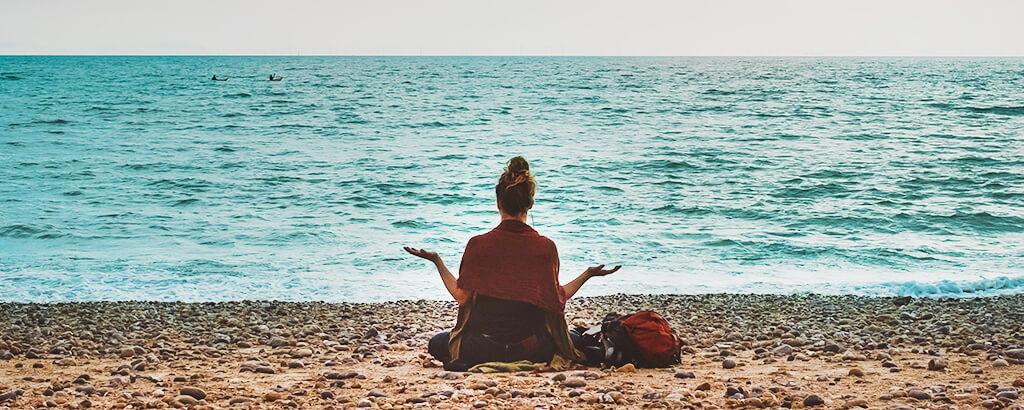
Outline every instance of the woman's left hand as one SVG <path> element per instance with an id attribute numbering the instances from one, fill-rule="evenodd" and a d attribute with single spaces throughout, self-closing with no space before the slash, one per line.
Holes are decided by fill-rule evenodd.
<path id="1" fill-rule="evenodd" d="M 593 266 L 588 268 L 584 273 L 591 277 L 598 276 L 605 276 L 615 272 L 621 268 L 621 265 L 617 265 L 611 269 L 604 269 L 605 265 L 601 264 L 603 265 Z"/>

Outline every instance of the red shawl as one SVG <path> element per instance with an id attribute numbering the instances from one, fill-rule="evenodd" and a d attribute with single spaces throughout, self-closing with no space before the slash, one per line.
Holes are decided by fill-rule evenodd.
<path id="1" fill-rule="evenodd" d="M 527 224 L 513 220 L 503 220 L 497 227 L 487 233 L 473 237 L 468 243 L 460 265 L 458 288 L 472 291 L 489 297 L 530 303 L 550 312 L 563 313 L 566 300 L 565 294 L 558 282 L 559 260 L 555 244 L 549 239 L 540 235 Z"/>

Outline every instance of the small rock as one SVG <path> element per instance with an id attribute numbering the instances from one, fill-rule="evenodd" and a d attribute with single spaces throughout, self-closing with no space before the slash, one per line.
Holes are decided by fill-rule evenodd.
<path id="1" fill-rule="evenodd" d="M 357 403 L 357 407 L 360 408 L 369 408 L 373 406 L 373 402 L 367 398 L 363 398 Z"/>
<path id="2" fill-rule="evenodd" d="M 236 398 L 232 398 L 229 402 L 229 405 L 241 404 L 250 402 L 251 401 L 249 398 L 243 397 L 234 397 Z"/>
<path id="3" fill-rule="evenodd" d="M 996 399 L 1014 401 L 1018 399 L 1018 392 L 1011 390 L 1006 390 L 1008 391 L 1003 391 L 996 394 Z"/>
<path id="4" fill-rule="evenodd" d="M 320 397 L 325 400 L 329 400 L 334 399 L 335 396 L 333 392 L 329 391 L 322 391 Z"/>
<path id="5" fill-rule="evenodd" d="M 995 368 L 1001 368 L 1008 367 L 1009 363 L 1004 359 L 1000 359 L 993 360 L 992 366 Z"/>
<path id="6" fill-rule="evenodd" d="M 687 379 L 691 379 L 695 378 L 695 373 L 691 371 L 679 371 L 674 374 L 675 379 L 676 378 Z"/>
<path id="7" fill-rule="evenodd" d="M 303 358 L 310 357 L 313 355 L 313 351 L 311 349 L 307 348 L 301 348 L 294 350 L 291 354 L 292 358 Z"/>
<path id="8" fill-rule="evenodd" d="M 985 408 L 990 409 L 998 408 L 1002 408 L 1003 404 L 998 400 L 994 399 L 989 399 L 982 401 L 981 405 Z"/>
<path id="9" fill-rule="evenodd" d="M 201 400 L 206 399 L 207 395 L 202 389 L 195 387 L 189 386 L 180 388 L 180 394 L 193 397 L 197 400 Z"/>
<path id="10" fill-rule="evenodd" d="M 1010 349 L 1005 352 L 1005 355 L 1011 358 L 1024 360 L 1024 349 Z"/>
<path id="11" fill-rule="evenodd" d="M 288 362 L 287 367 L 293 369 L 299 368 L 303 368 L 304 364 L 300 361 L 292 361 Z"/>
<path id="12" fill-rule="evenodd" d="M 370 397 L 386 397 L 387 395 L 380 389 L 371 389 L 371 390 L 367 392 L 367 396 Z"/>
<path id="13" fill-rule="evenodd" d="M 119 356 L 122 358 L 127 358 L 131 357 L 135 355 L 135 351 L 133 348 L 129 347 L 124 347 L 120 349 Z"/>
<path id="14" fill-rule="evenodd" d="M 1012 383 L 1012 386 L 1017 387 L 1024 387 L 1024 379 L 1018 378 L 1019 379 L 1015 379 Z"/>
<path id="15" fill-rule="evenodd" d="M 565 381 L 566 379 L 566 375 L 563 373 L 557 373 L 559 374 L 555 374 L 552 378 L 552 380 L 556 382 Z"/>
<path id="16" fill-rule="evenodd" d="M 725 369 L 730 369 L 735 368 L 736 364 L 734 360 L 732 359 L 725 359 L 722 363 L 722 367 Z"/>
<path id="17" fill-rule="evenodd" d="M 841 351 L 841 350 L 840 346 L 834 343 L 829 343 L 824 346 L 822 350 L 825 352 L 837 353 Z"/>
<path id="18" fill-rule="evenodd" d="M 908 397 L 914 398 L 920 400 L 926 400 L 930 401 L 933 397 L 931 393 L 926 390 L 922 389 L 911 389 L 906 392 Z"/>
<path id="19" fill-rule="evenodd" d="M 851 376 L 860 377 L 864 377 L 865 373 L 862 369 L 858 368 L 850 368 L 848 374 Z"/>
<path id="20" fill-rule="evenodd" d="M 75 366 L 78 364 L 77 363 L 74 359 L 70 358 L 62 358 L 58 360 L 54 363 L 60 366 Z"/>
<path id="21" fill-rule="evenodd" d="M 811 394 L 804 398 L 803 405 L 806 407 L 810 407 L 822 405 L 824 404 L 824 400 L 819 396 L 815 394 Z"/>
<path id="22" fill-rule="evenodd" d="M 375 327 L 371 327 L 371 328 L 367 330 L 363 337 L 363 339 L 376 337 L 379 333 L 379 332 Z"/>
<path id="23" fill-rule="evenodd" d="M 578 388 L 586 386 L 586 382 L 583 378 L 579 377 L 568 377 L 563 383 L 564 387 L 574 388 Z"/>
<path id="24" fill-rule="evenodd" d="M 773 354 L 776 356 L 788 356 L 792 354 L 793 350 L 792 346 L 787 344 L 783 344 L 773 349 Z"/>
<path id="25" fill-rule="evenodd" d="M 485 401 L 481 400 L 478 400 L 473 403 L 473 407 L 476 408 L 483 408 L 487 406 L 489 404 Z"/>
<path id="26" fill-rule="evenodd" d="M 191 396 L 187 395 L 179 395 L 174 401 L 182 405 L 187 406 L 193 406 L 199 403 L 199 400 Z"/>
<path id="27" fill-rule="evenodd" d="M 279 336 L 273 336 L 266 344 L 272 347 L 276 347 L 285 346 L 289 344 L 289 342 L 285 339 Z"/>
<path id="28" fill-rule="evenodd" d="M 276 372 L 272 367 L 266 366 L 258 366 L 252 369 L 257 373 L 266 374 L 275 374 Z"/>
<path id="29" fill-rule="evenodd" d="M 936 371 L 940 371 L 945 369 L 948 365 L 948 361 L 943 358 L 934 358 L 929 361 L 927 366 L 928 370 Z"/>
<path id="30" fill-rule="evenodd" d="M 637 370 L 634 364 L 630 363 L 628 363 L 616 369 L 616 372 L 631 373 L 636 372 Z"/>
<path id="31" fill-rule="evenodd" d="M 863 399 L 853 399 L 848 401 L 843 404 L 842 408 L 846 409 L 861 408 L 868 408 L 869 404 L 867 400 Z"/>
<path id="32" fill-rule="evenodd" d="M 272 391 L 267 393 L 264 396 L 264 400 L 267 402 L 272 402 L 283 399 L 283 397 L 282 393 Z"/>
<path id="33" fill-rule="evenodd" d="M 17 390 L 13 390 L 2 394 L 0 394 L 0 403 L 3 403 L 7 401 L 16 399 L 18 396 L 18 392 Z"/>
<path id="34" fill-rule="evenodd" d="M 704 382 L 696 387 L 696 390 L 703 391 L 707 391 L 711 390 L 712 385 L 708 382 Z"/>

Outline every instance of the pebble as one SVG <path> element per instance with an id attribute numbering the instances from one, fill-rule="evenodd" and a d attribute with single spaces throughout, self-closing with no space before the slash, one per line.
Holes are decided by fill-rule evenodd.
<path id="1" fill-rule="evenodd" d="M 725 369 L 731 369 L 735 367 L 736 365 L 735 361 L 732 359 L 725 359 L 722 363 L 722 367 Z"/>
<path id="2" fill-rule="evenodd" d="M 556 382 L 565 381 L 566 379 L 566 375 L 563 373 L 557 373 L 559 374 L 555 374 L 552 378 L 552 380 Z"/>
<path id="3" fill-rule="evenodd" d="M 1018 378 L 1019 379 L 1015 379 L 1012 383 L 1012 386 L 1017 387 L 1024 387 L 1024 379 Z"/>
<path id="4" fill-rule="evenodd" d="M 580 377 L 567 377 L 563 383 L 564 387 L 574 388 L 578 388 L 586 386 L 586 382 L 584 378 Z"/>
<path id="5" fill-rule="evenodd" d="M 363 398 L 357 403 L 357 407 L 360 408 L 368 408 L 373 406 L 373 402 L 367 398 Z"/>
<path id="6" fill-rule="evenodd" d="M 199 403 L 199 400 L 191 396 L 187 395 L 180 395 L 173 400 L 178 403 L 184 406 L 193 406 Z"/>
<path id="7" fill-rule="evenodd" d="M 256 373 L 267 374 L 274 374 L 277 372 L 271 367 L 267 366 L 263 365 L 265 366 L 257 366 L 253 369 Z"/>
<path id="8" fill-rule="evenodd" d="M 864 408 L 868 408 L 869 404 L 867 400 L 863 399 L 852 399 L 847 401 L 843 404 L 842 408 L 846 409 L 859 408 L 857 407 Z"/>
<path id="9" fill-rule="evenodd" d="M 922 400 L 927 400 L 929 401 L 933 399 L 933 395 L 926 390 L 920 389 L 911 389 L 906 392 L 907 396 L 915 399 Z"/>
<path id="10" fill-rule="evenodd" d="M 14 357 L 13 353 L 8 350 L 0 350 L 0 360 L 10 360 Z"/>
<path id="11" fill-rule="evenodd" d="M 75 366 L 78 364 L 77 363 L 74 359 L 70 358 L 62 358 L 58 360 L 54 363 L 60 366 Z"/>
<path id="12" fill-rule="evenodd" d="M 783 344 L 773 349 L 773 354 L 777 356 L 788 356 L 792 354 L 793 350 L 792 346 L 787 344 Z"/>
<path id="13" fill-rule="evenodd" d="M 307 348 L 301 348 L 294 350 L 291 354 L 292 358 L 303 358 L 310 357 L 313 355 L 313 351 L 311 349 Z"/>
<path id="14" fill-rule="evenodd" d="M 928 370 L 936 371 L 940 371 L 945 369 L 948 365 L 948 361 L 943 358 L 934 358 L 928 361 L 927 366 Z"/>
<path id="15" fill-rule="evenodd" d="M 380 389 L 371 389 L 371 390 L 367 392 L 367 396 L 370 397 L 387 397 L 387 395 Z"/>
<path id="16" fill-rule="evenodd" d="M 320 395 L 322 399 L 327 400 L 335 399 L 334 398 L 335 396 L 333 392 L 329 391 L 322 391 Z"/>
<path id="17" fill-rule="evenodd" d="M 1005 355 L 1011 358 L 1024 360 L 1024 349 L 1010 349 L 1005 352 Z"/>
<path id="18" fill-rule="evenodd" d="M 1018 399 L 1018 394 L 1016 391 L 1008 390 L 1007 391 L 1003 391 L 996 394 L 996 398 L 999 399 L 1003 399 L 1013 401 Z"/>
<path id="19" fill-rule="evenodd" d="M 207 395 L 204 390 L 199 388 L 190 386 L 180 388 L 180 394 L 190 396 L 197 400 L 201 400 L 206 399 Z"/>
<path id="20" fill-rule="evenodd" d="M 696 390 L 701 391 L 707 391 L 711 390 L 712 385 L 708 382 L 704 382 L 696 387 Z"/>
<path id="21" fill-rule="evenodd" d="M 616 372 L 631 373 L 638 371 L 634 364 L 630 363 L 628 363 L 616 369 Z"/>
<path id="22" fill-rule="evenodd" d="M 858 377 L 863 377 L 865 376 L 865 372 L 860 368 L 853 368 L 849 369 L 848 375 Z"/>
<path id="23" fill-rule="evenodd" d="M 2 394 L 0 394 L 0 403 L 3 403 L 7 401 L 16 399 L 18 396 L 18 392 L 17 390 L 13 390 Z"/>
<path id="24" fill-rule="evenodd" d="M 806 407 L 810 407 L 822 405 L 824 404 L 824 400 L 819 396 L 815 394 L 812 394 L 805 397 L 802 404 Z"/>
<path id="25" fill-rule="evenodd" d="M 276 347 L 285 346 L 289 344 L 289 342 L 285 339 L 279 336 L 273 336 L 266 344 L 272 347 Z"/>
<path id="26" fill-rule="evenodd" d="M 473 402 L 473 407 L 476 408 L 483 408 L 487 406 L 488 404 L 488 402 L 486 401 L 480 400 Z"/>
<path id="27" fill-rule="evenodd" d="M 272 402 L 283 399 L 283 397 L 282 393 L 272 391 L 267 393 L 264 396 L 264 400 L 267 402 Z"/>
<path id="28" fill-rule="evenodd" d="M 1001 368 L 1008 367 L 1009 363 L 1004 359 L 1000 359 L 993 360 L 992 366 L 995 368 Z"/>
<path id="29" fill-rule="evenodd" d="M 229 405 L 241 404 L 250 402 L 251 401 L 249 398 L 243 397 L 234 397 L 236 398 L 232 398 L 229 402 Z"/>
<path id="30" fill-rule="evenodd" d="M 674 375 L 675 378 L 687 379 L 691 379 L 695 378 L 695 373 L 691 371 L 677 371 Z"/>
<path id="31" fill-rule="evenodd" d="M 825 352 L 838 353 L 842 350 L 841 349 L 840 346 L 834 343 L 829 343 L 824 346 L 822 350 Z"/>

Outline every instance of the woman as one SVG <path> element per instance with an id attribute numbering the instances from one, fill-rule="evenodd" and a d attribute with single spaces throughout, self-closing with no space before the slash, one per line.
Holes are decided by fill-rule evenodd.
<path id="1" fill-rule="evenodd" d="M 429 342 L 429 352 L 450 370 L 465 370 L 476 364 L 487 362 L 511 362 L 515 361 L 548 362 L 557 357 L 561 363 L 586 361 L 584 355 L 573 345 L 564 316 L 564 305 L 590 277 L 612 274 L 621 266 L 605 270 L 603 265 L 590 267 L 577 278 L 563 286 L 558 284 L 559 262 L 556 246 L 550 239 L 540 235 L 526 223 L 528 211 L 533 207 L 536 184 L 523 157 L 517 156 L 509 161 L 495 188 L 501 223 L 490 232 L 473 237 L 466 246 L 457 280 L 436 253 L 407 247 L 403 248 L 409 253 L 434 263 L 446 288 L 459 305 L 457 323 L 452 331 L 439 334 Z"/>

